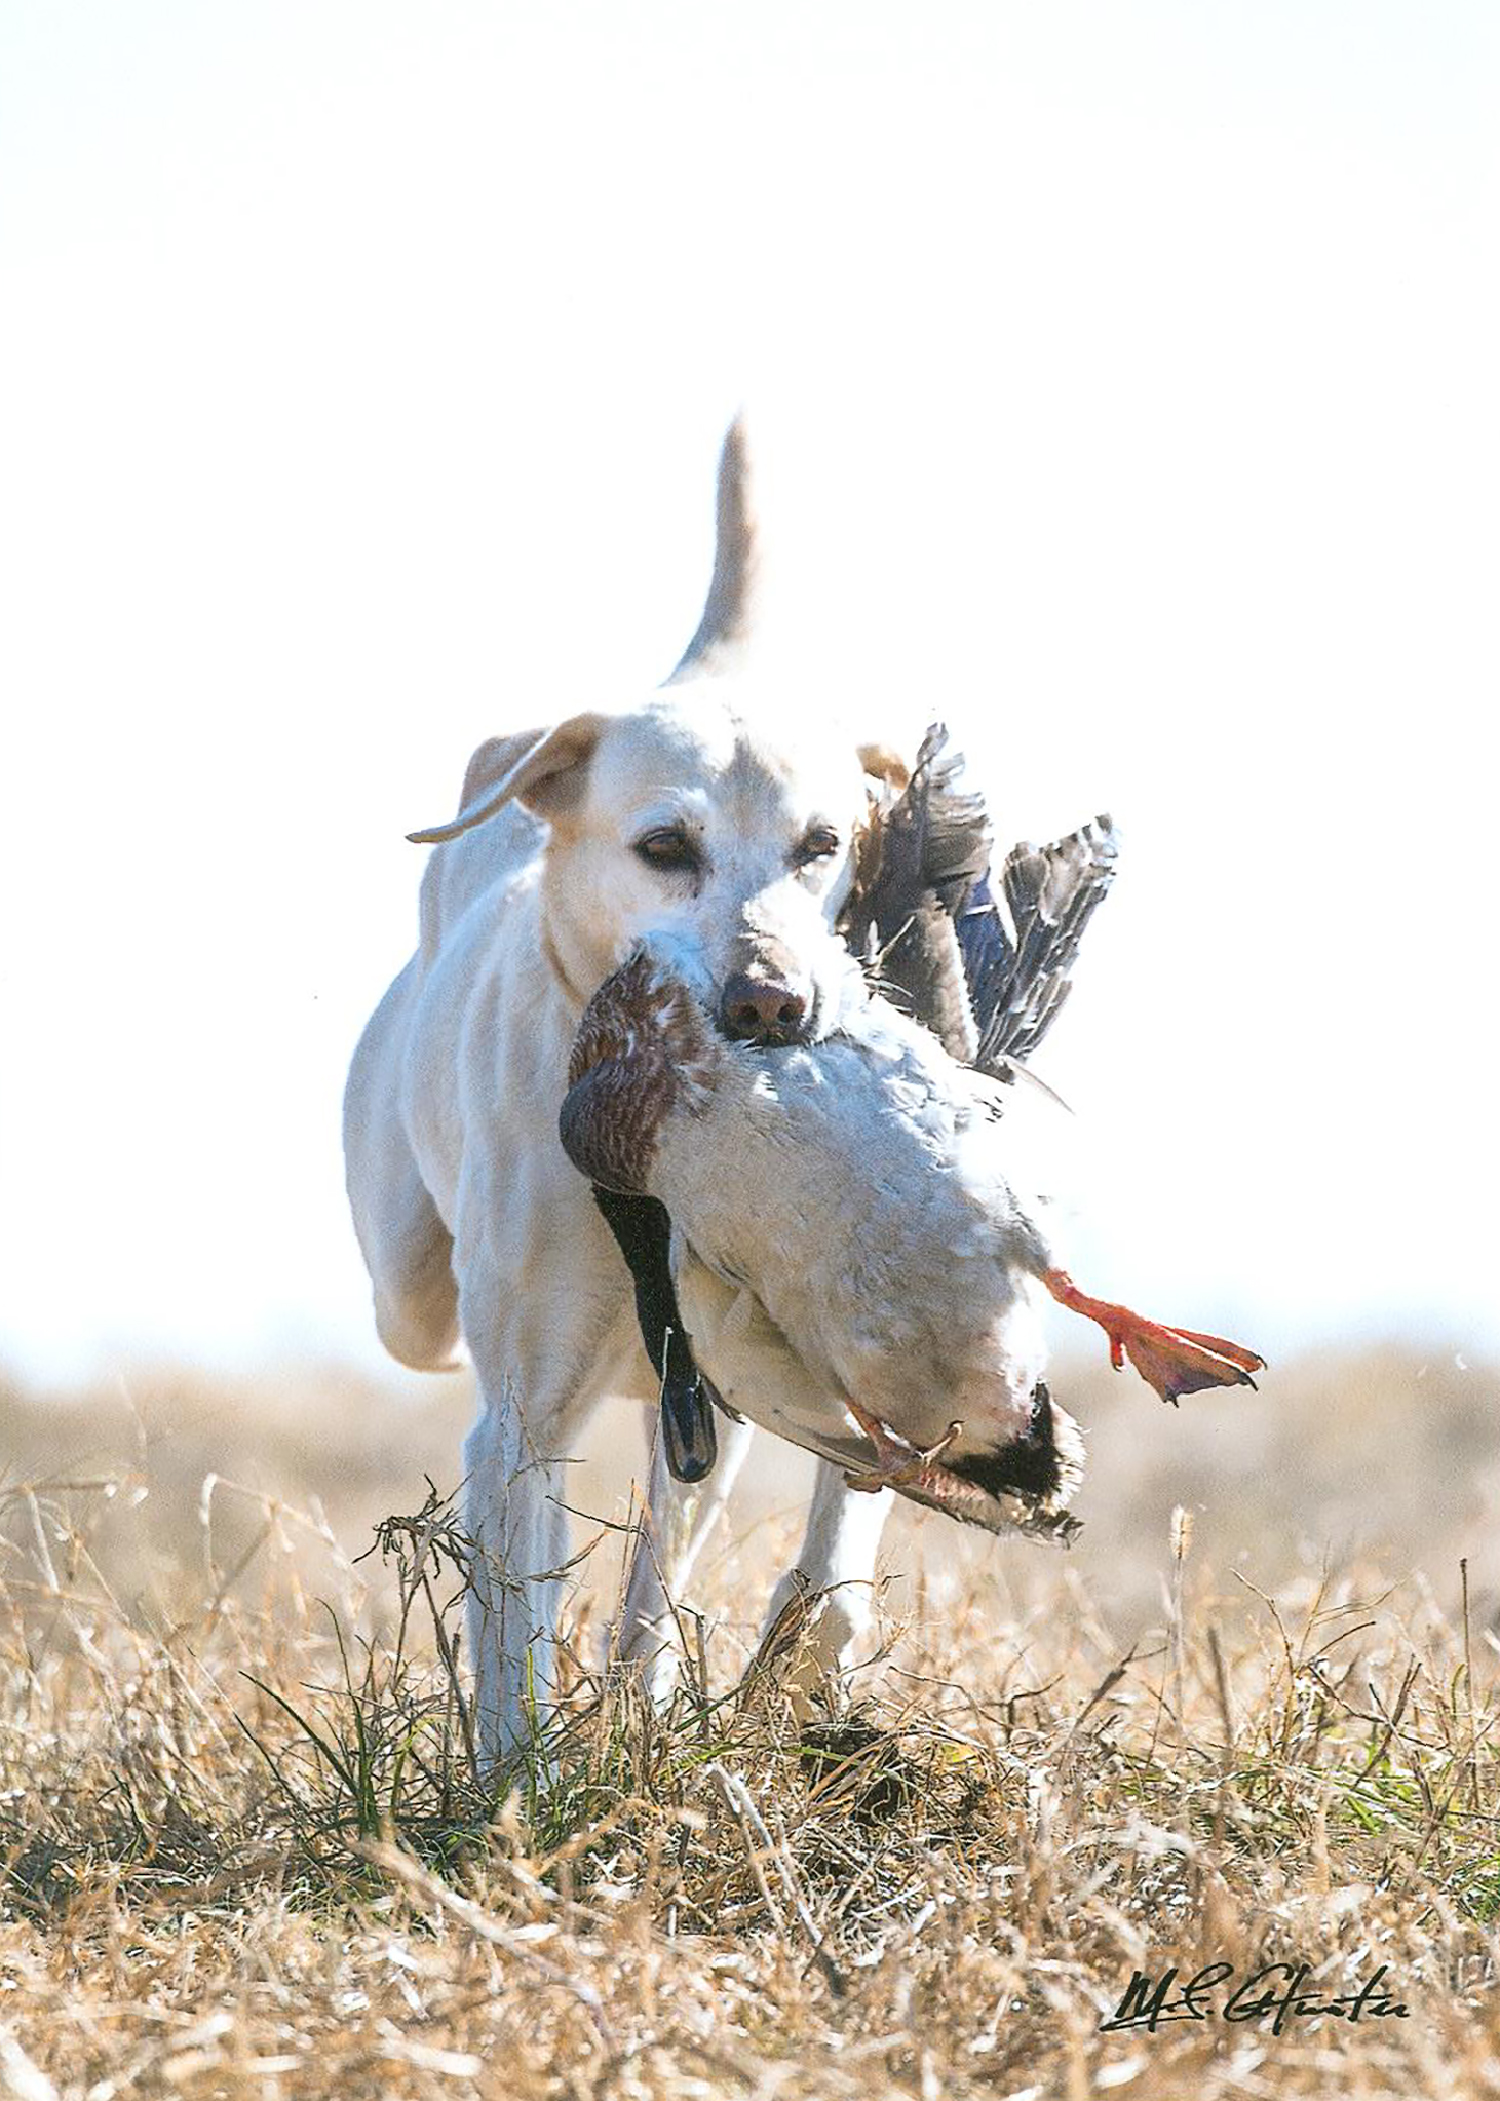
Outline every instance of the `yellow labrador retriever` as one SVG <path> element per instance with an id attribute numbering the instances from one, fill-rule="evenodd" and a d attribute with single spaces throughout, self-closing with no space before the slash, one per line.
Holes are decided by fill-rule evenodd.
<path id="1" fill-rule="evenodd" d="M 848 957 L 834 925 L 853 873 L 853 844 L 880 787 L 906 777 L 899 757 L 832 724 L 823 697 L 760 689 L 744 661 L 755 565 L 742 434 L 736 426 L 723 448 L 715 572 L 700 626 L 672 678 L 646 698 L 488 740 L 470 759 L 457 820 L 416 837 L 437 841 L 422 882 L 419 948 L 382 999 L 356 1050 L 344 1098 L 348 1193 L 385 1347 L 409 1367 L 448 1369 L 465 1343 L 480 1382 L 480 1413 L 465 1447 L 469 1530 L 477 1549 L 469 1619 L 477 1720 L 487 1760 L 495 1763 L 530 1736 L 529 1700 L 545 1702 L 553 1679 L 554 1621 L 569 1544 L 562 1465 L 600 1398 L 653 1398 L 657 1383 L 638 1335 L 630 1278 L 612 1236 L 557 1135 L 572 1041 L 585 1004 L 644 934 L 664 930 L 693 945 L 716 992 L 724 1032 L 765 1042 L 815 1039 Z M 747 1451 L 749 1425 L 725 1426 L 716 1470 L 700 1487 L 673 1482 L 658 1443 L 649 1490 L 652 1538 L 635 1555 L 620 1640 L 664 1692 L 675 1668 L 669 1598 L 686 1579 Z M 850 1493 L 838 1469 L 820 1461 L 803 1546 L 771 1598 L 772 1618 L 804 1583 L 831 1595 L 816 1632 L 823 1666 L 836 1666 L 867 1622 L 876 1548 L 889 1497 Z"/>

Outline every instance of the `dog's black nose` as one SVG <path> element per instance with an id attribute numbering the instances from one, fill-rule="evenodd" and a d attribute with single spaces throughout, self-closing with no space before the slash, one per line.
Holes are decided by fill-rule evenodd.
<path id="1" fill-rule="evenodd" d="M 726 981 L 719 1005 L 719 1027 L 728 1038 L 767 1044 L 788 1044 L 799 1040 L 805 1035 L 808 1018 L 808 1001 L 781 981 L 758 978 L 740 971 Z"/>

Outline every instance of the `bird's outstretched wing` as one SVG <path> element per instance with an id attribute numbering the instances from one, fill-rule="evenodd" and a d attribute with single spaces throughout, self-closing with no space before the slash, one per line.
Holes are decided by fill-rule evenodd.
<path id="1" fill-rule="evenodd" d="M 1110 817 L 1103 813 L 1067 837 L 1039 848 L 1023 842 L 1010 850 L 1001 872 L 1003 904 L 993 896 L 988 877 L 976 885 L 954 921 L 979 1038 L 973 1064 L 993 1074 L 1006 1059 L 1024 1063 L 1042 1040 L 1067 997 L 1084 928 L 1113 883 L 1118 845 Z"/>
<path id="2" fill-rule="evenodd" d="M 928 1025 L 954 1058 L 997 1076 L 1030 1057 L 1066 999 L 1084 927 L 1113 881 L 1118 842 L 1107 814 L 1048 846 L 1016 845 L 1002 864 L 997 898 L 991 869 L 992 827 L 983 797 L 958 787 L 963 758 L 948 745 L 946 726 L 938 722 L 926 733 L 910 783 L 870 827 L 840 927 L 878 989 Z"/>
<path id="3" fill-rule="evenodd" d="M 839 928 L 877 990 L 923 1022 L 960 1063 L 974 1062 L 980 1036 L 957 931 L 961 914 L 988 871 L 994 839 L 984 799 L 956 786 L 962 757 L 946 748 L 946 728 L 939 723 L 927 730 L 909 783 L 867 828 L 861 840 L 854 879 Z"/>

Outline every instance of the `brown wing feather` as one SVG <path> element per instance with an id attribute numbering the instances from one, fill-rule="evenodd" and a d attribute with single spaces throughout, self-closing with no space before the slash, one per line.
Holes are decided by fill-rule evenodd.
<path id="1" fill-rule="evenodd" d="M 900 795 L 876 812 L 862 839 L 851 894 L 839 926 L 850 948 L 870 969 L 878 989 L 931 1028 L 951 1056 L 966 1064 L 974 1060 L 979 1041 L 953 921 L 989 865 L 993 836 L 983 798 L 956 788 L 962 757 L 948 748 L 946 727 L 939 722 L 926 732 L 910 782 Z"/>

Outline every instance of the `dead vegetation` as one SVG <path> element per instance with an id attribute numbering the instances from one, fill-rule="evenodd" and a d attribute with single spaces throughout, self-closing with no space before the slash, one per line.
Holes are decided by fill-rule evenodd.
<path id="1" fill-rule="evenodd" d="M 762 1670 L 746 1669 L 772 1562 L 756 1536 L 787 1529 L 785 1457 L 768 1453 L 742 1523 L 683 1608 L 684 1685 L 665 1715 L 602 1660 L 624 1542 L 619 1453 L 579 1469 L 581 1570 L 567 1699 L 547 1743 L 496 1800 L 475 1771 L 457 1639 L 464 1542 L 443 1494 L 422 1495 L 423 1468 L 451 1487 L 457 1394 L 415 1403 L 302 1369 L 264 1392 L 162 1377 L 70 1404 L 0 1397 L 10 1468 L 0 1492 L 0 2097 L 278 2096 L 963 2096 L 1479 2095 L 1500 2090 L 1494 1959 L 1500 1880 L 1493 1373 L 1386 1351 L 1278 1369 L 1261 1395 L 1163 1411 L 1100 1375 L 1071 1383 L 1094 1432 L 1083 1538 L 1071 1553 L 964 1536 L 941 1518 L 901 1511 L 885 1556 L 884 1643 L 841 1714 L 797 1708 L 795 1624 Z M 1320 1999 L 1355 1990 L 1378 1971 L 1408 2017 L 1211 2019 L 1105 2031 L 1133 1972 L 1193 1971 L 1305 1962 Z M 403 1489 L 412 1515 L 374 1524 Z"/>

